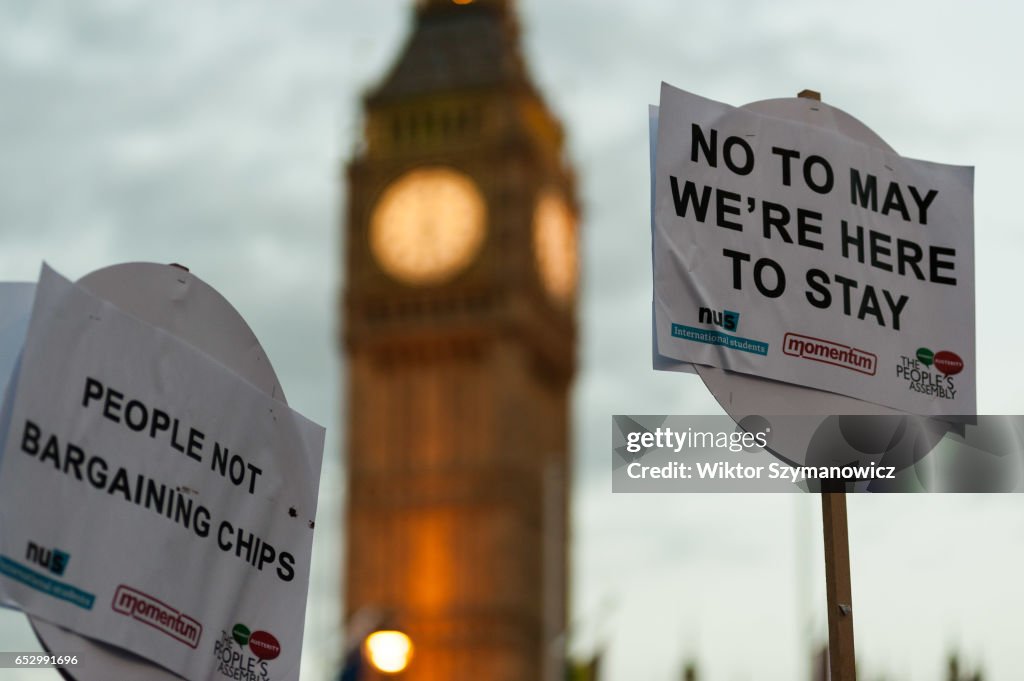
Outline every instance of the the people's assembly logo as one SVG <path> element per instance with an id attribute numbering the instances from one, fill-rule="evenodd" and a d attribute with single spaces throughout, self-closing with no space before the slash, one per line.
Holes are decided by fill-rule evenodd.
<path id="1" fill-rule="evenodd" d="M 955 353 L 945 350 L 936 353 L 925 347 L 920 347 L 913 356 L 901 355 L 896 368 L 896 375 L 907 383 L 908 390 L 949 400 L 956 399 L 957 389 L 954 377 L 964 369 L 964 361 Z"/>
<path id="2" fill-rule="evenodd" d="M 221 637 L 214 643 L 214 655 L 216 659 L 218 672 L 223 676 L 238 681 L 271 681 L 272 677 L 268 662 L 280 656 L 281 646 L 275 636 L 268 632 L 260 630 L 253 632 L 244 624 L 238 623 L 233 628 L 231 632 L 223 631 Z"/>

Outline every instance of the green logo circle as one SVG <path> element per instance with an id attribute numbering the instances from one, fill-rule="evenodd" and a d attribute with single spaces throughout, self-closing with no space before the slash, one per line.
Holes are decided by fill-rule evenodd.
<path id="1" fill-rule="evenodd" d="M 251 631 L 244 625 L 239 623 L 233 627 L 232 634 L 233 638 L 240 646 L 244 646 L 249 640 Z"/>
<path id="2" fill-rule="evenodd" d="M 934 358 L 934 354 L 929 348 L 921 347 L 916 352 L 917 359 L 926 366 L 931 366 Z"/>

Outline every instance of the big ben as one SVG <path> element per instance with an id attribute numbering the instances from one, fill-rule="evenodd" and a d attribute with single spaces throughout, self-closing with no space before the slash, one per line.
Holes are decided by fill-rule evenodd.
<path id="1" fill-rule="evenodd" d="M 569 393 L 575 365 L 575 304 L 577 289 L 577 207 L 573 175 L 564 156 L 562 128 L 531 82 L 520 51 L 518 27 L 511 0 L 421 0 L 413 5 L 413 31 L 384 80 L 364 96 L 364 142 L 347 167 L 348 199 L 344 228 L 346 278 L 342 308 L 348 375 L 345 618 L 367 611 L 383 612 L 412 638 L 416 656 L 401 678 L 413 681 L 553 681 L 561 672 L 566 623 L 569 456 Z"/>

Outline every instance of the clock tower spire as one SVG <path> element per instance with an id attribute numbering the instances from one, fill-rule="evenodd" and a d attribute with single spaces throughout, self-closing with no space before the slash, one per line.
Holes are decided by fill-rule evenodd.
<path id="1" fill-rule="evenodd" d="M 577 267 L 575 178 L 564 156 L 562 128 L 528 77 L 511 2 L 503 0 L 421 0 L 414 5 L 414 28 L 393 66 L 365 97 L 363 142 L 347 167 L 347 209 L 343 228 L 346 258 L 342 309 L 348 376 L 345 619 L 367 611 L 384 612 L 411 637 L 417 653 L 403 678 L 409 681 L 553 681 L 562 674 L 561 643 L 566 624 L 569 457 L 569 392 L 575 365 L 575 310 Z"/>

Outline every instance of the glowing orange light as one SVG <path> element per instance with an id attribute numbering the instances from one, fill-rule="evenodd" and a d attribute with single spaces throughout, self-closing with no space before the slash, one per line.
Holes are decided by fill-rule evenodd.
<path id="1" fill-rule="evenodd" d="M 379 671 L 390 674 L 401 672 L 407 667 L 412 656 L 413 648 L 411 641 L 407 635 L 400 631 L 388 630 L 378 630 L 366 638 L 365 645 L 371 664 Z"/>
<path id="2" fill-rule="evenodd" d="M 470 4 L 475 0 L 452 0 L 455 4 L 462 5 L 466 5 Z"/>

